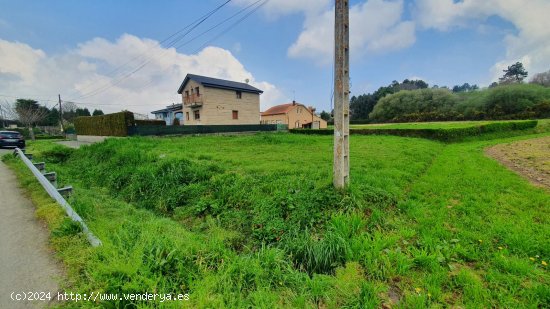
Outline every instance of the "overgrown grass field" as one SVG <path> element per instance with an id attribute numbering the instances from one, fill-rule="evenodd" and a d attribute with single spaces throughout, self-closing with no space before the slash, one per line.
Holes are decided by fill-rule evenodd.
<path id="1" fill-rule="evenodd" d="M 51 242 L 68 269 L 67 290 L 84 293 L 92 291 L 108 293 L 188 293 L 191 300 L 184 302 L 83 302 L 75 305 L 86 307 L 121 307 L 264 308 L 375 308 L 383 306 L 410 308 L 441 307 L 498 308 L 541 308 L 550 306 L 550 276 L 547 265 L 550 258 L 550 193 L 536 187 L 483 154 L 483 149 L 494 144 L 547 135 L 542 133 L 491 140 L 474 140 L 462 143 L 448 144 L 422 139 L 391 136 L 351 136 L 351 187 L 341 192 L 332 189 L 332 136 L 281 134 L 221 136 L 113 139 L 74 151 L 47 141 L 30 142 L 29 151 L 59 174 L 59 183 L 74 185 L 75 193 L 69 201 L 104 245 L 93 249 L 40 188 L 20 162 L 8 157 L 5 161 L 14 168 L 37 204 L 39 217 L 44 218 L 52 231 Z"/>

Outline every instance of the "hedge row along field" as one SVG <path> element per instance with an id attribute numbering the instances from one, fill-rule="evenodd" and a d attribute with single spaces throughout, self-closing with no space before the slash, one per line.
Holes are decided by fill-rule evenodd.
<path id="1" fill-rule="evenodd" d="M 257 308 L 368 308 L 391 307 L 418 308 L 434 307 L 507 308 L 550 306 L 550 275 L 545 265 L 550 257 L 550 218 L 547 214 L 550 194 L 536 188 L 483 154 L 484 147 L 527 137 L 451 144 L 445 144 L 430 140 L 391 136 L 351 135 L 351 187 L 342 192 L 332 188 L 332 137 L 278 133 L 243 136 L 205 136 L 201 137 L 109 139 L 105 142 L 73 150 L 44 140 L 30 144 L 28 150 L 58 173 L 60 183 L 71 183 L 76 190 L 70 202 L 104 244 L 101 248 L 90 248 L 83 237 L 69 227 L 20 162 L 8 156 L 7 163 L 14 168 L 39 205 L 38 214 L 47 221 L 52 231 L 51 242 L 68 269 L 66 291 L 110 293 L 188 293 L 191 299 L 186 303 L 109 302 L 84 302 L 65 304 L 78 307 Z"/>
<path id="2" fill-rule="evenodd" d="M 133 113 L 127 111 L 118 113 L 97 116 L 83 117 L 77 117 L 74 123 L 77 134 L 82 135 L 105 136 L 128 136 L 128 127 L 133 126 L 135 121 Z"/>
<path id="3" fill-rule="evenodd" d="M 350 134 L 354 135 L 391 135 L 413 137 L 418 137 L 448 142 L 454 142 L 461 141 L 468 138 L 483 135 L 489 133 L 510 132 L 508 131 L 534 129 L 537 125 L 539 121 L 533 120 L 527 121 L 492 122 L 478 125 L 471 125 L 463 126 L 451 125 L 447 128 L 447 123 L 440 123 L 438 128 L 410 128 L 405 126 L 404 128 L 388 128 L 382 127 L 370 128 L 366 127 L 362 128 L 350 128 Z M 315 135 L 333 135 L 333 129 L 312 130 L 302 129 L 290 129 L 291 133 Z"/>

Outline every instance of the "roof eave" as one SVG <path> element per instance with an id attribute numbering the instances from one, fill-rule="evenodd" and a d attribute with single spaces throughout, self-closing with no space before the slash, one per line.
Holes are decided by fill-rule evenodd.
<path id="1" fill-rule="evenodd" d="M 183 90 L 187 83 L 190 79 L 189 76 L 186 76 L 184 80 L 178 89 L 177 93 L 180 94 L 182 94 Z"/>
<path id="2" fill-rule="evenodd" d="M 220 89 L 231 90 L 246 92 L 251 93 L 261 94 L 264 92 L 261 90 L 257 89 L 255 90 L 242 88 L 234 87 L 229 87 L 217 85 L 215 84 L 203 83 L 201 84 L 205 87 L 214 88 Z"/>

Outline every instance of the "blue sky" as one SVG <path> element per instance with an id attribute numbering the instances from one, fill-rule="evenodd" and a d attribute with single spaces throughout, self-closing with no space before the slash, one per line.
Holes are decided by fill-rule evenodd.
<path id="1" fill-rule="evenodd" d="M 0 0 L 0 91 L 1 99 L 11 100 L 15 97 L 33 97 L 51 105 L 58 94 L 80 105 L 112 112 L 125 109 L 146 113 L 180 100 L 175 92 L 187 72 L 243 81 L 247 78 L 266 92 L 262 97 L 262 109 L 294 99 L 322 110 L 329 110 L 332 79 L 332 30 L 333 0 L 271 0 L 248 18 L 200 50 L 196 50 L 232 23 L 225 24 L 188 45 L 174 50 L 157 43 L 224 2 L 218 0 L 200 1 L 10 1 Z M 523 61 L 531 74 L 550 70 L 550 26 L 544 13 L 550 11 L 550 0 L 532 0 L 529 5 L 517 0 L 465 0 L 460 2 L 449 0 L 421 0 L 411 1 L 351 0 L 351 66 L 352 94 L 371 92 L 394 81 L 409 78 L 421 78 L 431 84 L 452 86 L 466 82 L 486 86 L 500 75 L 502 69 L 516 61 Z M 191 38 L 249 5 L 256 0 L 233 0 L 186 37 Z M 146 67 L 125 78 L 140 65 L 148 61 Z"/>

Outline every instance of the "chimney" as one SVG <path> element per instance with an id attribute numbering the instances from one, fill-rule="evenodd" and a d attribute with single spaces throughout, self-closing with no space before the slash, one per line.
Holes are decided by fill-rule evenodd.
<path id="1" fill-rule="evenodd" d="M 294 105 L 296 105 L 296 101 L 294 99 L 292 103 Z"/>

